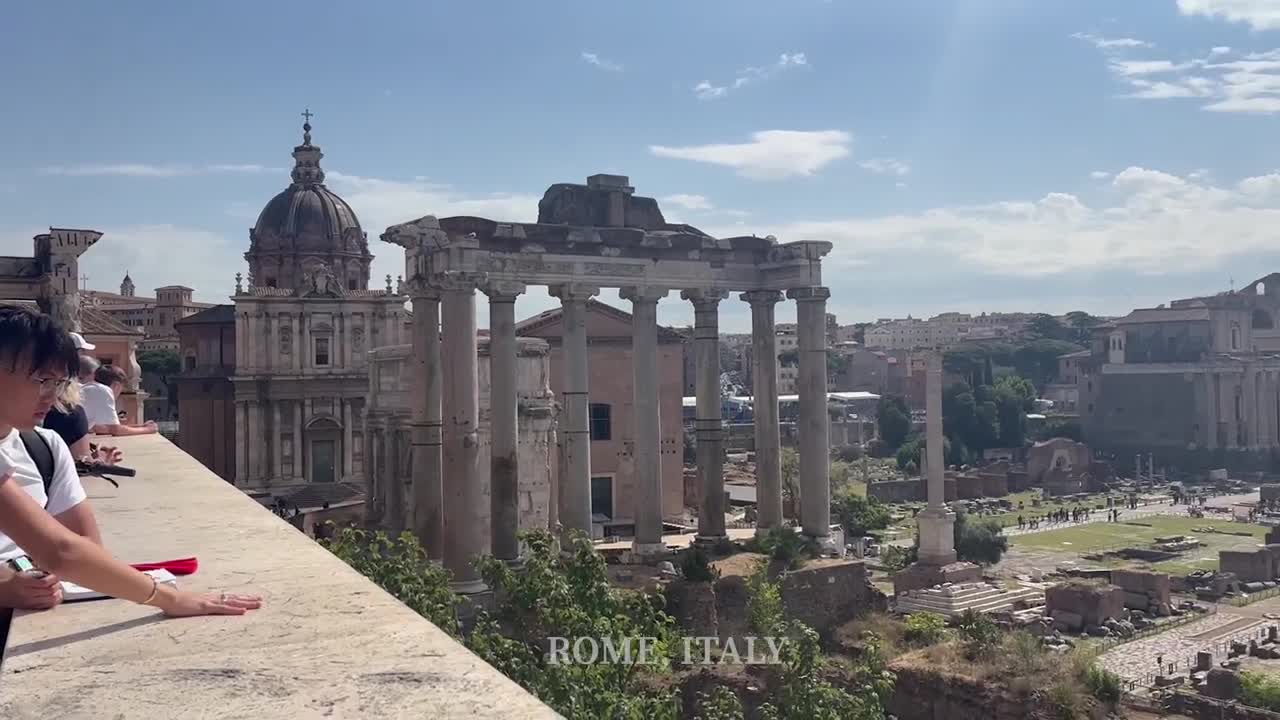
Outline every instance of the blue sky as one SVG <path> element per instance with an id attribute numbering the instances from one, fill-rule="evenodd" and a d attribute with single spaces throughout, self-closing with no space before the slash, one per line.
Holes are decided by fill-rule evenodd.
<path id="1" fill-rule="evenodd" d="M 284 186 L 304 107 L 310 107 L 330 186 L 352 203 L 372 241 L 377 278 L 401 267 L 393 247 L 375 240 L 386 225 L 426 215 L 474 214 L 531 221 L 545 186 L 601 172 L 628 174 L 640 194 L 658 197 L 669 219 L 692 223 L 714 234 L 775 234 L 780 240 L 827 239 L 836 245 L 826 265 L 832 310 L 845 322 L 953 310 L 1090 311 L 1109 314 L 1241 284 L 1280 267 L 1280 3 L 1275 0 L 956 0 L 788 0 L 784 2 L 374 2 L 368 7 L 324 1 L 257 3 L 228 0 L 218 3 L 25 3 L 8 8 L 0 40 L 0 254 L 30 254 L 30 236 L 48 225 L 92 227 L 107 233 L 83 262 L 91 288 L 112 289 L 127 268 L 142 289 L 181 282 L 212 302 L 229 294 L 256 214 Z M 748 327 L 745 304 L 728 302 L 721 325 L 731 331 Z M 662 305 L 663 322 L 691 323 L 692 309 L 673 298 Z M 520 299 L 521 315 L 552 306 L 544 293 Z"/>

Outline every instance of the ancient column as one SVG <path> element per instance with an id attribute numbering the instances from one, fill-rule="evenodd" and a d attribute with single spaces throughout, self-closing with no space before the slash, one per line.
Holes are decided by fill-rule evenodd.
<path id="1" fill-rule="evenodd" d="M 657 332 L 657 302 L 668 293 L 667 289 L 633 287 L 621 289 L 621 297 L 632 302 L 633 326 L 632 361 L 633 365 L 634 455 L 634 475 L 637 492 L 636 520 L 633 553 L 640 556 L 653 556 L 667 551 L 662 539 L 662 474 L 660 405 Z"/>
<path id="2" fill-rule="evenodd" d="M 349 480 L 353 475 L 353 461 L 354 457 L 353 446 L 353 415 L 352 400 L 348 398 L 339 398 L 341 407 L 343 426 L 343 433 L 342 464 L 341 468 L 343 481 Z"/>
<path id="3" fill-rule="evenodd" d="M 1242 422 L 1244 430 L 1244 448 L 1249 449 L 1257 449 L 1257 428 L 1256 417 L 1257 395 L 1256 371 L 1250 367 L 1243 372 L 1242 389 Z"/>
<path id="4" fill-rule="evenodd" d="M 778 408 L 777 358 L 775 318 L 775 306 L 782 298 L 782 293 L 772 290 L 758 290 L 741 294 L 741 298 L 750 304 L 752 315 L 752 368 L 757 506 L 757 534 L 782 525 L 782 498 L 780 456 L 780 434 Z"/>
<path id="5" fill-rule="evenodd" d="M 926 372 L 926 425 L 927 491 L 928 507 L 918 515 L 919 550 L 918 555 L 920 564 L 928 566 L 941 566 L 955 562 L 954 533 L 955 514 L 945 505 L 945 466 L 942 408 L 942 356 L 940 352 L 933 352 L 929 354 Z"/>
<path id="6" fill-rule="evenodd" d="M 302 338 L 302 342 L 301 346 L 298 350 L 301 358 L 301 363 L 300 370 L 304 370 L 312 367 L 313 359 L 313 352 L 311 344 L 310 325 L 310 313 L 304 310 L 300 319 L 300 323 Z"/>
<path id="7" fill-rule="evenodd" d="M 444 508 L 443 565 L 453 576 L 452 588 L 459 593 L 474 593 L 486 589 L 474 565 L 476 558 L 489 552 L 488 503 L 488 479 L 479 466 L 478 420 L 479 416 L 475 292 L 480 278 L 472 274 L 448 273 L 438 278 L 442 291 L 442 384 Z"/>
<path id="8" fill-rule="evenodd" d="M 248 449 L 246 444 L 247 424 L 247 403 L 243 401 L 235 401 L 235 459 L 236 465 L 235 484 L 239 487 L 245 487 L 248 481 L 247 464 Z"/>
<path id="9" fill-rule="evenodd" d="M 493 281 L 486 286 L 485 291 L 489 298 L 490 324 L 490 477 L 490 520 L 492 553 L 495 558 L 514 563 L 518 561 L 520 549 L 517 534 L 519 527 L 518 401 L 517 378 L 517 343 L 515 327 L 515 304 L 518 295 L 525 291 L 523 283 Z"/>
<path id="10" fill-rule="evenodd" d="M 406 502 L 403 479 L 401 475 L 400 450 L 400 417 L 391 412 L 387 418 L 385 466 L 382 470 L 382 480 L 386 489 L 385 518 L 387 533 L 391 536 L 397 536 L 405 530 L 405 514 Z"/>
<path id="11" fill-rule="evenodd" d="M 799 358 L 798 387 L 800 406 L 799 440 L 801 519 L 803 533 L 811 538 L 824 539 L 830 537 L 829 418 L 827 407 L 826 302 L 831 293 L 826 287 L 808 287 L 789 290 L 788 297 L 796 301 Z"/>
<path id="12" fill-rule="evenodd" d="M 246 405 L 246 409 L 248 421 L 247 426 L 247 444 L 246 451 L 248 455 L 247 469 L 249 481 L 254 484 L 259 483 L 262 477 L 260 460 L 261 454 L 261 448 L 264 437 L 261 431 L 259 404 L 256 400 L 249 400 Z"/>
<path id="13" fill-rule="evenodd" d="M 563 471 L 558 487 L 559 519 L 565 535 L 576 530 L 591 536 L 590 457 L 590 435 L 588 409 L 588 389 L 589 385 L 586 316 L 587 301 L 599 292 L 599 287 L 576 284 L 564 284 L 550 287 L 550 294 L 562 301 L 562 343 L 561 352 L 564 371 L 562 394 L 563 411 L 559 430 L 560 450 L 560 464 Z"/>
<path id="14" fill-rule="evenodd" d="M 1209 435 L 1207 447 L 1211 449 L 1217 449 L 1220 443 L 1219 434 L 1219 429 L 1221 413 L 1221 400 L 1219 392 L 1219 386 L 1218 373 L 1211 371 L 1205 371 L 1208 389 L 1208 409 Z"/>
<path id="15" fill-rule="evenodd" d="M 415 295 L 413 299 L 413 376 L 411 405 L 413 416 L 412 436 L 413 450 L 412 472 L 414 532 L 430 559 L 440 561 L 443 549 L 443 511 L 441 414 L 440 297 L 438 292 L 422 283 L 415 283 Z"/>
<path id="16" fill-rule="evenodd" d="M 725 507 L 723 473 L 723 434 L 719 355 L 718 318 L 718 303 L 728 295 L 723 290 L 683 290 L 680 297 L 693 303 L 695 314 L 694 338 L 696 373 L 695 391 L 696 397 L 695 428 L 697 469 L 700 493 L 699 499 L 697 541 L 701 543 L 714 543 L 727 537 L 725 530 Z"/>
<path id="17" fill-rule="evenodd" d="M 273 479 L 277 481 L 283 481 L 283 460 L 282 445 L 283 447 L 280 400 L 271 401 L 272 413 L 271 440 L 271 450 L 273 458 Z"/>
<path id="18" fill-rule="evenodd" d="M 303 441 L 302 437 L 303 425 L 302 400 L 294 400 L 294 418 L 292 455 L 293 465 L 293 476 L 299 483 L 305 480 L 303 460 Z"/>

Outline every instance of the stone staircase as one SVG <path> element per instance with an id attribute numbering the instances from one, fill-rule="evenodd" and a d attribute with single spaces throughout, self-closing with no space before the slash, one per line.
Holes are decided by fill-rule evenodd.
<path id="1" fill-rule="evenodd" d="M 898 613 L 934 612 L 950 619 L 960 616 L 967 610 L 988 613 L 1012 610 L 1016 608 L 1043 605 L 1045 601 L 1043 590 L 1035 587 L 1020 586 L 1011 590 L 985 583 L 952 584 L 907 592 L 897 598 L 895 609 Z"/>

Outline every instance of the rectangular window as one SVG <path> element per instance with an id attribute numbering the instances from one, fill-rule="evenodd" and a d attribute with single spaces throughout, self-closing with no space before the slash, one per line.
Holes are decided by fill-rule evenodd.
<path id="1" fill-rule="evenodd" d="M 589 424 L 591 439 L 592 441 L 601 440 L 611 440 L 611 406 L 608 404 L 591 404 L 589 408 Z"/>
<path id="2" fill-rule="evenodd" d="M 609 519 L 613 519 L 613 478 L 609 476 L 596 476 L 591 478 L 591 511 L 593 518 L 599 516 Z"/>
<path id="3" fill-rule="evenodd" d="M 186 370 L 194 370 L 196 367 L 196 358 L 193 356 L 188 356 L 185 358 L 186 366 Z"/>
<path id="4" fill-rule="evenodd" d="M 314 365 L 322 367 L 330 364 L 330 338 L 315 338 Z"/>

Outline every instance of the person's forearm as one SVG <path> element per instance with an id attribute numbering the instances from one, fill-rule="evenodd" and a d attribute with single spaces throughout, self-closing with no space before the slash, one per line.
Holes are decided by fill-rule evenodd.
<path id="1" fill-rule="evenodd" d="M 141 603 L 153 598 L 156 585 L 152 579 L 114 558 L 101 547 L 69 530 L 41 508 L 16 482 L 0 482 L 0 529 L 24 549 L 40 568 L 85 587 L 115 597 Z"/>
<path id="2" fill-rule="evenodd" d="M 73 459 L 78 461 L 87 457 L 91 457 L 92 453 L 90 440 L 87 434 L 78 440 L 69 447 Z"/>

